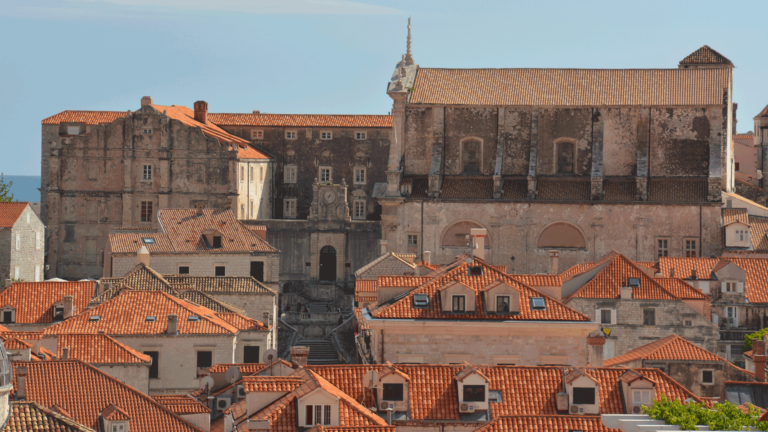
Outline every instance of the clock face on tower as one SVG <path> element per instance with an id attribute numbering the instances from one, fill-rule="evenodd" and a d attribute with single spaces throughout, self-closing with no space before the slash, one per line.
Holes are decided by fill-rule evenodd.
<path id="1" fill-rule="evenodd" d="M 336 197 L 336 195 L 335 191 L 331 190 L 327 190 L 323 192 L 323 198 L 327 203 L 331 203 L 335 201 Z"/>

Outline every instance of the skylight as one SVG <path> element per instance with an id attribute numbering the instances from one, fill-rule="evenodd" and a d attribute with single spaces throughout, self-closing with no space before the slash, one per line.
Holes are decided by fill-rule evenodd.
<path id="1" fill-rule="evenodd" d="M 631 287 L 640 287 L 641 283 L 640 282 L 640 278 L 628 278 L 628 286 Z"/>
<path id="2" fill-rule="evenodd" d="M 152 238 L 142 238 L 142 242 L 145 244 L 155 244 L 155 240 Z"/>
<path id="3" fill-rule="evenodd" d="M 147 322 L 156 322 L 156 317 L 154 316 L 147 316 L 146 319 Z"/>
<path id="4" fill-rule="evenodd" d="M 417 308 L 428 308 L 429 306 L 429 296 L 426 294 L 414 294 L 413 301 L 414 307 Z"/>
<path id="5" fill-rule="evenodd" d="M 188 321 L 193 321 L 198 322 L 200 321 L 200 317 L 198 316 L 189 316 L 188 319 Z"/>
<path id="6" fill-rule="evenodd" d="M 537 310 L 541 310 L 546 309 L 546 304 L 544 298 L 540 297 L 534 297 L 532 298 L 531 299 L 531 308 Z"/>
<path id="7" fill-rule="evenodd" d="M 101 317 L 99 316 L 91 316 L 90 319 L 90 321 L 100 321 Z"/>

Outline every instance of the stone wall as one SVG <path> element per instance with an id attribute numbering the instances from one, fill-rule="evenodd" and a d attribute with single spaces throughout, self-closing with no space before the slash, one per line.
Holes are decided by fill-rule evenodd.
<path id="1" fill-rule="evenodd" d="M 402 262 L 401 260 L 392 256 L 389 256 L 366 271 L 359 276 L 359 279 L 376 279 L 380 276 L 409 275 L 415 275 L 415 269 Z"/>
<path id="2" fill-rule="evenodd" d="M 149 366 L 145 365 L 94 365 L 101 371 L 119 380 L 145 394 L 149 394 Z"/>
<path id="3" fill-rule="evenodd" d="M 45 227 L 30 206 L 24 209 L 11 229 L 0 231 L 0 281 L 10 278 L 16 278 L 16 268 L 18 268 L 18 279 L 31 282 L 44 280 Z M 19 237 L 19 250 L 16 249 L 17 234 Z"/>
<path id="4" fill-rule="evenodd" d="M 731 364 L 724 361 L 719 363 L 695 361 L 675 362 L 659 362 L 646 360 L 643 367 L 658 367 L 663 364 L 665 373 L 699 397 L 720 397 L 724 381 L 753 382 L 754 378 L 744 371 L 736 368 Z M 713 371 L 714 384 L 702 384 L 702 370 L 709 370 Z"/>

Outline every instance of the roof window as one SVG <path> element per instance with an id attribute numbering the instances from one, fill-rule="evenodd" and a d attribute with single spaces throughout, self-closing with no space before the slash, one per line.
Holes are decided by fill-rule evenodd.
<path id="1" fill-rule="evenodd" d="M 188 321 L 198 322 L 200 321 L 200 317 L 198 316 L 189 316 L 188 319 Z"/>
<path id="2" fill-rule="evenodd" d="M 156 317 L 154 316 L 147 316 L 146 318 L 146 322 L 156 322 Z"/>
<path id="3" fill-rule="evenodd" d="M 213 243 L 212 247 L 215 248 L 221 248 L 222 246 L 222 237 L 220 236 L 213 236 Z"/>
<path id="4" fill-rule="evenodd" d="M 544 298 L 540 297 L 534 297 L 530 299 L 531 303 L 531 308 L 535 310 L 545 310 L 546 308 L 546 304 Z"/>
<path id="5" fill-rule="evenodd" d="M 628 278 L 628 282 L 627 282 L 629 287 L 640 287 L 641 283 L 640 282 L 640 278 Z"/>
<path id="6" fill-rule="evenodd" d="M 152 238 L 142 238 L 142 242 L 145 244 L 155 244 L 155 240 Z"/>
<path id="7" fill-rule="evenodd" d="M 468 272 L 469 276 L 482 276 L 483 274 L 483 267 L 481 266 L 471 266 L 468 268 Z"/>
<path id="8" fill-rule="evenodd" d="M 101 317 L 97 315 L 95 315 L 90 317 L 90 321 L 100 321 L 101 319 Z"/>
<path id="9" fill-rule="evenodd" d="M 426 294 L 414 294 L 413 301 L 414 308 L 429 308 L 429 302 L 430 304 L 429 296 Z"/>

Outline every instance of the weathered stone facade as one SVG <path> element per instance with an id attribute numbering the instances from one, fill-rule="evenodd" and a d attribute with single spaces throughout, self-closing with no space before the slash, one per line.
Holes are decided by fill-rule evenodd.
<path id="1" fill-rule="evenodd" d="M 9 206 L 20 207 L 14 212 L 15 221 L 7 227 L 0 227 L 0 281 L 11 279 L 36 282 L 44 279 L 45 232 L 43 223 L 28 203 L 2 203 L 0 206 Z"/>

